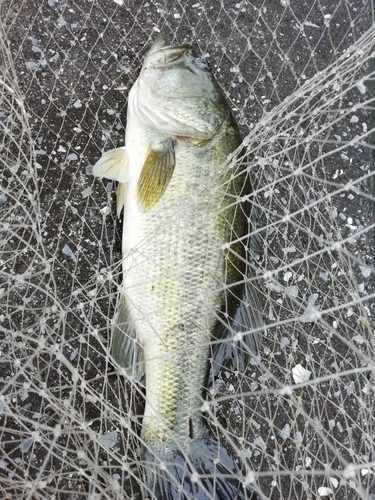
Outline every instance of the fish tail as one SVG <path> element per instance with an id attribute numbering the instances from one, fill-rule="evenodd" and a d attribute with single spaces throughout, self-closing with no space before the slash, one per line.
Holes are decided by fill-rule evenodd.
<path id="1" fill-rule="evenodd" d="M 150 449 L 145 452 L 146 463 L 146 481 L 150 498 L 157 500 L 258 500 L 259 496 L 251 489 L 243 486 L 235 462 L 226 449 L 207 434 L 205 436 L 192 442 L 188 454 L 176 451 L 169 460 L 161 460 Z"/>

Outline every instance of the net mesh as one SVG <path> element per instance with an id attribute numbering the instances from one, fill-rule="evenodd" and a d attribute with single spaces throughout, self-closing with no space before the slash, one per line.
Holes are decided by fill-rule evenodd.
<path id="1" fill-rule="evenodd" d="M 121 225 L 116 218 L 115 193 L 111 182 L 94 180 L 91 168 L 104 150 L 123 145 L 128 91 L 136 79 L 146 51 L 159 32 L 171 33 L 171 43 L 193 42 L 198 52 L 209 57 L 215 74 L 228 99 L 244 138 L 253 190 L 252 201 L 260 212 L 255 231 L 263 244 L 251 283 L 259 294 L 266 325 L 259 350 L 242 373 L 222 365 L 210 387 L 207 420 L 217 439 L 231 443 L 244 465 L 239 477 L 264 499 L 328 498 L 347 499 L 375 498 L 374 393 L 375 384 L 373 171 L 374 101 L 375 70 L 373 60 L 375 32 L 370 3 L 340 0 L 301 2 L 291 0 L 126 2 L 107 0 L 42 0 L 4 0 L 0 5 L 0 365 L 0 491 L 3 499 L 75 499 L 152 498 L 139 468 L 141 443 L 139 436 L 144 405 L 144 392 L 112 362 L 109 348 L 110 330 L 121 279 Z"/>

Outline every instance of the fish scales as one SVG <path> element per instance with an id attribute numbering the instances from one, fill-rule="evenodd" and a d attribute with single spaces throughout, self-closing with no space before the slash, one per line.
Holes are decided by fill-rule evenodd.
<path id="1" fill-rule="evenodd" d="M 124 260 L 124 275 L 131 316 L 139 321 L 139 340 L 144 347 L 146 371 L 152 373 L 150 380 L 146 380 L 147 403 L 143 421 L 143 436 L 146 441 L 155 441 L 155 435 L 165 443 L 173 430 L 172 441 L 188 441 L 189 419 L 196 415 L 203 403 L 202 384 L 206 377 L 210 337 L 222 305 L 222 283 L 226 282 L 223 244 L 228 241 L 230 228 L 226 220 L 231 215 L 217 209 L 226 204 L 223 195 L 223 178 L 216 176 L 217 188 L 202 193 L 202 186 L 212 186 L 218 166 L 225 160 L 230 151 L 220 147 L 220 134 L 217 139 L 213 144 L 196 147 L 184 142 L 176 147 L 176 166 L 167 191 L 152 210 L 139 214 L 139 218 L 129 231 L 136 231 L 138 236 L 132 235 L 142 244 L 136 246 L 135 257 Z M 203 425 L 197 425 L 194 434 L 197 438 L 203 434 Z M 128 233 L 124 231 L 124 242 L 128 241 Z M 134 145 L 139 134 L 130 139 Z M 226 133 L 226 123 L 221 134 Z M 196 198 L 190 193 L 200 193 Z"/>

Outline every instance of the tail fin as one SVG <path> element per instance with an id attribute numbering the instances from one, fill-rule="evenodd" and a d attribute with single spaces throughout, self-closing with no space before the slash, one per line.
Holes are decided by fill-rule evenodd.
<path id="1" fill-rule="evenodd" d="M 238 471 L 233 459 L 225 449 L 207 435 L 192 442 L 188 456 L 184 456 L 180 451 L 176 451 L 174 457 L 168 461 L 162 461 L 150 451 L 146 451 L 145 455 L 146 461 L 146 480 L 151 498 L 155 500 L 255 500 L 259 498 L 257 494 L 248 488 L 244 488 L 238 476 Z"/>

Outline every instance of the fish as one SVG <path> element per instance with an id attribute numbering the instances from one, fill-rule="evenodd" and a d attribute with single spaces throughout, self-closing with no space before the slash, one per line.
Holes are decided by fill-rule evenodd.
<path id="1" fill-rule="evenodd" d="M 241 475 L 230 450 L 212 436 L 203 413 L 207 406 L 205 396 L 212 359 L 223 361 L 232 345 L 241 370 L 245 367 L 258 339 L 250 333 L 250 328 L 261 329 L 262 321 L 258 297 L 251 286 L 246 285 L 248 275 L 249 231 L 253 226 L 249 183 L 246 162 L 231 162 L 231 156 L 241 149 L 242 140 L 229 106 L 206 58 L 198 56 L 190 44 L 169 45 L 167 37 L 160 36 L 146 54 L 140 73 L 129 94 L 124 146 L 105 152 L 93 168 L 93 175 L 117 181 L 117 215 L 123 210 L 122 253 L 123 282 L 121 287 L 111 335 L 111 353 L 113 358 L 134 382 L 145 380 L 146 395 L 141 434 L 148 496 L 160 500 L 193 498 L 197 500 L 212 498 L 219 500 L 257 498 L 240 482 Z"/>

